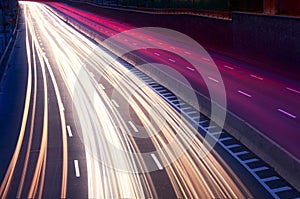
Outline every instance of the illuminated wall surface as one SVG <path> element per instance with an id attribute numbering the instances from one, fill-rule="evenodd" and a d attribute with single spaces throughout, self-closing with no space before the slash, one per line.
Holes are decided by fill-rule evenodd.
<path id="1" fill-rule="evenodd" d="M 298 0 L 264 0 L 264 5 L 263 5 L 265 14 L 266 13 L 275 14 L 285 14 L 300 15 L 300 1 Z"/>

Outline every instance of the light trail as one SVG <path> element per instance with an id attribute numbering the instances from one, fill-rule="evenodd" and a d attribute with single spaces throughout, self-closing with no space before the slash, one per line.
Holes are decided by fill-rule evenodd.
<path id="1" fill-rule="evenodd" d="M 18 161 L 26 130 L 26 124 L 29 117 L 29 109 L 31 108 L 31 120 L 29 123 L 29 137 L 27 143 L 26 153 L 19 183 L 17 188 L 16 197 L 20 198 L 28 192 L 27 198 L 42 198 L 43 196 L 46 168 L 48 141 L 48 94 L 46 74 L 49 71 L 54 88 L 59 106 L 58 107 L 61 121 L 62 133 L 63 152 L 62 168 L 61 193 L 60 198 L 66 198 L 67 174 L 68 169 L 67 167 L 68 161 L 67 156 L 66 127 L 64 113 L 64 109 L 56 81 L 50 67 L 42 47 L 40 37 L 38 33 L 36 35 L 36 28 L 34 18 L 32 16 L 35 10 L 30 8 L 30 5 L 34 5 L 34 3 L 21 3 L 24 12 L 26 33 L 26 45 L 28 69 L 27 88 L 22 123 L 19 137 L 13 157 L 1 186 L 1 198 L 7 198 L 9 190 L 12 188 L 12 178 L 15 172 L 15 168 Z M 28 167 L 34 134 L 35 113 L 37 105 L 37 83 L 38 85 L 37 76 L 37 62 L 39 62 L 42 72 L 43 104 L 43 111 L 42 138 L 40 144 L 40 149 L 33 176 L 29 190 L 24 190 L 25 181 L 28 175 Z M 33 94 L 32 107 L 30 105 L 30 97 L 31 93 Z M 47 66 L 48 71 L 45 70 Z M 29 164 L 36 164 L 32 162 Z M 32 72 L 32 66 L 34 71 Z M 27 181 L 30 180 L 28 177 Z"/>
<path id="2" fill-rule="evenodd" d="M 43 124 L 42 137 L 39 154 L 34 174 L 31 184 L 30 189 L 28 194 L 28 198 L 42 198 L 43 188 L 44 187 L 45 173 L 47 156 L 48 134 L 48 88 L 47 84 L 46 71 L 45 64 L 42 58 L 41 52 L 37 51 L 38 57 L 41 65 L 43 82 L 44 94 L 44 107 Z M 37 42 L 34 33 L 33 35 L 34 30 L 32 29 L 31 30 L 31 34 L 33 41 L 35 41 L 37 46 Z M 28 23 L 30 27 L 33 28 L 33 24 L 30 24 L 31 20 L 27 20 Z"/>
<path id="3" fill-rule="evenodd" d="M 33 93 L 34 91 L 33 98 L 33 103 L 32 110 L 34 110 L 32 114 L 31 122 L 30 126 L 30 130 L 28 144 L 24 165 L 22 172 L 22 176 L 20 182 L 17 194 L 17 198 L 21 198 L 24 184 L 25 178 L 26 177 L 29 160 L 30 153 L 31 149 L 33 135 L 34 127 L 35 115 L 37 96 L 37 67 L 35 53 L 32 54 L 33 60 L 33 68 L 34 72 L 33 74 L 34 80 L 33 85 L 34 83 Z M 34 43 L 32 39 L 32 45 L 31 43 L 32 48 L 32 52 L 34 52 Z M 27 27 L 28 27 L 27 23 L 26 26 Z"/>
<path id="4" fill-rule="evenodd" d="M 122 104 L 118 109 L 108 93 L 108 86 L 104 91 L 95 78 L 100 77 L 113 87 L 117 96 L 114 100 L 120 99 L 127 100 L 142 128 L 141 133 L 149 135 L 149 141 L 158 153 L 149 156 L 152 160 L 154 156 L 157 168 L 162 169 L 165 164 L 164 170 L 170 180 L 178 198 L 211 198 L 215 197 L 224 198 L 238 198 L 251 196 L 246 189 L 240 190 L 242 183 L 237 180 L 232 180 L 232 175 L 228 175 L 222 164 L 216 160 L 215 155 L 209 154 L 203 159 L 200 155 L 207 153 L 206 148 L 200 139 L 196 137 L 197 131 L 175 110 L 156 93 L 119 63 L 115 61 L 113 56 L 100 49 L 95 50 L 97 46 L 89 40 L 61 21 L 42 4 L 24 2 L 25 7 L 30 11 L 28 23 L 32 29 L 31 34 L 34 40 L 43 75 L 44 93 L 44 108 L 43 131 L 40 151 L 28 197 L 42 197 L 44 180 L 46 170 L 48 123 L 48 111 L 46 69 L 50 74 L 57 98 L 62 126 L 63 154 L 63 168 L 61 197 L 66 196 L 67 157 L 66 138 L 67 134 L 63 108 L 59 90 L 59 85 L 67 88 L 74 106 L 74 111 L 78 120 L 77 129 L 84 143 L 87 167 L 88 191 L 88 198 L 157 198 L 158 194 L 149 173 L 139 173 L 135 171 L 143 170 L 149 166 L 142 156 L 139 147 L 130 134 L 131 130 L 128 125 L 128 119 L 121 110 Z M 45 50 L 51 51 L 52 59 L 48 60 L 35 36 L 34 31 L 33 19 L 42 38 L 41 42 L 46 41 Z M 172 163 L 168 164 L 178 151 L 183 151 L 182 156 Z M 180 137 L 180 142 L 174 142 L 171 148 L 166 147 L 174 140 L 175 136 Z M 58 84 L 54 78 L 58 73 L 64 81 Z M 151 110 L 151 118 L 148 117 Z M 131 154 L 137 154 L 136 158 Z M 159 108 L 152 109 L 158 105 Z M 125 151 L 130 153 L 119 153 Z M 158 132 L 156 127 L 160 127 Z"/>
<path id="5" fill-rule="evenodd" d="M 16 147 L 10 163 L 2 183 L 0 189 L 0 194 L 1 198 L 6 198 L 11 184 L 12 179 L 15 169 L 19 157 L 20 151 L 22 146 L 25 133 L 27 120 L 29 111 L 30 102 L 30 98 L 32 87 L 32 80 L 31 57 L 29 43 L 28 32 L 28 28 L 26 25 L 26 42 L 27 58 L 28 70 L 27 85 L 26 92 L 25 103 L 22 120 L 20 132 Z M 25 14 L 27 12 L 26 7 L 24 10 Z"/>
<path id="6" fill-rule="evenodd" d="M 92 70 L 96 70 L 99 76 L 109 82 L 124 99 L 128 99 L 131 106 L 149 135 L 153 135 L 157 132 L 154 126 L 163 126 L 159 135 L 150 137 L 158 152 L 174 139 L 174 131 L 179 131 L 181 137 L 182 143 L 177 143 L 172 150 L 184 150 L 189 139 L 197 133 L 187 122 L 183 122 L 179 114 L 153 91 L 133 75 L 129 74 L 127 70 L 120 64 L 115 62 L 111 56 L 100 50 L 96 54 L 90 55 L 87 54 L 86 63 L 87 67 L 84 68 L 77 80 L 80 86 L 76 87 L 78 104 L 75 104 L 80 113 L 80 122 L 86 142 L 98 147 L 87 148 L 87 150 L 94 152 L 87 154 L 96 154 L 95 158 L 101 146 L 100 151 L 106 151 L 99 155 L 104 157 L 103 159 L 110 162 L 113 167 L 116 164 L 124 164 L 129 171 L 136 166 L 143 165 L 143 159 L 137 164 L 131 161 L 130 157 L 122 156 L 115 154 L 113 150 L 107 150 L 111 147 L 104 141 L 109 140 L 113 145 L 126 151 L 139 152 L 134 143 L 127 140 L 126 132 L 130 132 L 123 118 L 117 110 L 113 107 L 108 95 L 102 90 L 97 88 L 97 82 L 90 75 L 87 71 Z M 189 153 L 185 153 L 178 161 L 166 168 L 169 177 L 172 182 L 178 197 L 228 197 L 232 198 L 239 197 L 243 195 L 231 179 L 217 162 L 211 154 L 209 158 L 201 159 L 198 154 L 205 150 L 205 148 L 199 139 L 195 144 L 190 146 Z M 94 191 L 89 192 L 89 197 L 105 196 L 130 197 L 142 197 L 144 194 L 139 187 L 142 186 L 141 181 L 134 176 L 129 178 L 128 174 L 119 176 L 118 172 L 113 173 L 102 166 L 103 171 L 109 171 L 109 175 L 116 178 L 115 185 L 119 186 L 119 192 L 125 191 L 122 186 L 118 185 L 119 181 L 125 182 L 129 180 L 130 183 L 126 190 L 136 190 L 131 193 L 125 192 L 119 195 L 114 191 L 115 187 L 107 187 L 106 193 L 110 195 L 102 195 L 93 188 L 97 183 L 98 187 L 105 186 L 112 183 L 107 181 L 108 179 L 104 177 L 104 183 L 100 182 L 95 168 L 100 168 L 99 162 L 91 161 L 88 172 L 94 171 L 92 180 L 93 184 L 89 184 L 89 189 Z M 174 151 L 170 150 L 159 153 L 160 158 L 165 162 L 174 155 Z M 163 110 L 152 112 L 152 122 L 147 118 L 148 111 L 159 104 Z M 94 45 L 87 41 L 88 47 L 94 49 Z M 74 69 L 78 63 L 67 64 Z M 77 45 L 75 39 L 73 42 L 77 46 L 84 46 L 83 44 Z M 121 131 L 113 127 L 118 125 Z M 68 46 L 63 49 L 73 49 Z M 138 88 L 135 85 L 145 85 Z M 87 159 L 94 159 L 87 155 Z M 92 94 L 85 92 L 86 91 L 92 92 Z M 187 174 L 192 171 L 194 174 Z M 128 74 L 125 78 L 123 74 Z M 113 158 L 118 156 L 118 160 Z M 133 95 L 132 90 L 136 91 Z M 115 179 L 111 176 L 110 180 Z"/>
<path id="7" fill-rule="evenodd" d="M 89 197 L 95 197 L 100 198 L 104 196 L 114 196 L 120 192 L 120 197 L 142 197 L 146 194 L 143 193 L 144 188 L 141 187 L 141 181 L 137 175 L 131 175 L 127 174 L 117 173 L 100 165 L 97 159 L 96 161 L 93 156 L 89 156 L 89 153 L 87 153 L 88 170 L 89 188 Z M 70 40 L 67 34 L 64 39 L 71 43 L 71 45 L 65 45 L 65 41 L 57 42 L 53 42 L 56 40 L 60 40 L 61 35 L 56 35 L 57 33 L 51 28 L 52 24 L 48 24 L 47 20 L 43 20 L 43 16 L 39 16 L 38 19 L 41 19 L 40 26 L 45 35 L 50 41 L 50 43 L 54 45 L 53 47 L 56 57 L 57 62 L 58 60 L 59 69 L 62 74 L 63 79 L 66 81 L 66 84 L 70 91 L 72 92 L 71 88 L 74 87 L 75 80 L 77 75 L 79 71 L 78 70 L 81 65 L 80 58 L 77 54 L 78 49 L 74 50 L 74 45 L 79 40 Z M 81 103 L 85 108 L 82 108 L 81 119 L 85 117 L 89 118 L 89 114 L 93 112 L 92 110 L 87 111 L 86 107 L 85 107 L 88 102 Z M 87 141 L 91 141 L 97 140 L 97 136 L 89 135 L 91 137 L 84 137 Z M 85 129 L 89 132 L 94 132 L 91 128 L 90 124 L 86 124 Z M 85 49 L 81 52 L 92 52 L 92 47 L 87 50 Z M 106 180 L 110 179 L 115 179 L 119 179 L 114 183 Z M 64 26 L 62 32 L 65 32 L 66 30 L 70 31 L 70 27 L 66 28 Z M 103 174 L 110 176 L 109 178 L 103 179 Z M 65 57 L 72 57 L 72 59 L 66 59 L 60 55 L 65 55 Z M 108 123 L 106 126 L 110 130 L 112 125 Z M 99 125 L 96 119 L 95 125 L 97 125 L 99 129 L 101 129 Z M 130 165 L 127 160 L 123 160 L 126 162 L 125 165 Z M 113 187 L 112 184 L 119 184 L 119 186 Z M 86 77 L 89 78 L 89 73 L 85 73 Z M 83 92 L 80 88 L 77 92 Z M 80 46 L 84 46 L 81 41 Z M 103 190 L 99 189 L 99 187 L 103 187 Z M 59 42 L 60 46 L 56 46 Z M 107 119 L 103 118 L 102 120 L 104 121 Z M 51 14 L 48 10 L 48 15 Z M 90 122 L 90 118 L 89 120 L 84 120 Z M 68 68 L 67 66 L 73 66 Z M 115 142 L 117 146 L 118 142 Z M 153 197 L 153 194 L 149 195 Z M 82 93 L 78 95 L 83 95 Z M 100 173 L 101 169 L 103 171 Z M 85 101 L 88 99 L 84 99 Z M 100 181 L 104 180 L 104 182 Z M 48 25 L 41 25 L 46 24 Z"/>

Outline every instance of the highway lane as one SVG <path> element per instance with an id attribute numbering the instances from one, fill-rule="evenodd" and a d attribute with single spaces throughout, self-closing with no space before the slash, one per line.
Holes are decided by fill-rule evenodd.
<path id="1" fill-rule="evenodd" d="M 206 151 L 205 145 L 196 137 L 197 131 L 186 121 L 167 103 L 135 76 L 119 63 L 114 61 L 112 56 L 103 50 L 99 49 L 94 53 L 96 45 L 60 20 L 42 4 L 23 2 L 22 6 L 26 20 L 26 39 L 28 66 L 27 94 L 25 99 L 24 114 L 18 143 L 26 142 L 22 145 L 18 144 L 10 166 L 2 183 L 0 193 L 3 198 L 15 197 L 21 189 L 21 195 L 27 197 L 67 197 L 71 195 L 76 197 L 103 198 L 153 198 L 174 196 L 178 198 L 215 198 L 234 198 L 253 197 L 247 189 L 230 168 L 217 161 L 216 154 L 209 153 L 205 158 L 201 158 L 201 153 Z M 169 150 L 165 149 L 177 135 L 182 142 L 175 142 Z M 22 183 L 22 174 L 26 174 L 24 185 L 19 188 Z M 179 151 L 180 157 L 169 162 Z M 26 163 L 27 156 L 21 154 L 29 154 L 30 160 Z M 148 138 L 144 140 L 140 139 L 142 135 Z M 26 165 L 21 168 L 14 165 Z M 126 109 L 126 102 L 130 110 Z M 153 108 L 160 104 L 159 108 Z M 149 110 L 151 114 L 149 119 Z"/>
<path id="2" fill-rule="evenodd" d="M 17 51 L 16 56 L 18 60 L 13 60 L 18 66 L 24 68 L 28 64 L 27 73 L 27 81 L 21 84 L 26 85 L 26 93 L 25 98 L 18 98 L 20 104 L 24 100 L 23 114 L 21 123 L 19 129 L 19 136 L 16 143 L 13 155 L 2 182 L 0 189 L 1 198 L 31 198 L 35 197 L 40 198 L 45 194 L 52 198 L 65 197 L 67 168 L 66 167 L 67 160 L 66 151 L 66 143 L 63 134 L 66 130 L 64 125 L 62 112 L 56 102 L 58 97 L 52 82 L 47 79 L 51 79 L 46 70 L 45 62 L 42 56 L 42 50 L 38 44 L 38 39 L 36 34 L 33 29 L 33 23 L 26 15 L 29 11 L 23 7 L 22 26 L 26 25 L 21 33 L 16 45 L 21 45 L 25 43 L 26 49 L 22 47 L 22 50 Z M 52 126 L 51 131 L 47 126 Z M 15 129 L 19 123 L 15 123 Z M 49 188 L 44 191 L 45 186 Z"/>
<path id="3" fill-rule="evenodd" d="M 63 43 L 63 50 L 72 55 L 72 60 L 60 60 L 66 61 L 60 69 L 64 80 L 68 87 L 72 88 L 76 77 L 72 77 L 73 70 L 80 69 L 80 71 L 74 74 L 79 74 L 78 82 L 75 87 L 75 94 L 80 99 L 74 98 L 75 104 L 75 109 L 80 111 L 79 123 L 81 128 L 83 139 L 86 144 L 87 157 L 89 188 L 89 197 L 94 197 L 98 198 L 107 197 L 156 197 L 156 192 L 153 187 L 149 174 L 145 173 L 141 176 L 136 174 L 133 169 L 139 165 L 143 165 L 143 159 L 137 160 L 138 162 L 131 162 L 127 154 L 122 156 L 106 143 L 106 136 L 111 139 L 108 141 L 113 141 L 113 145 L 121 148 L 125 147 L 124 151 L 138 150 L 133 143 L 125 139 L 125 144 L 123 138 L 124 134 L 119 135 L 119 133 L 130 132 L 126 123 L 128 122 L 117 120 L 119 128 L 123 128 L 121 132 L 113 128 L 116 122 L 110 118 L 111 116 L 105 114 L 108 108 L 116 115 L 119 115 L 112 107 L 112 103 L 103 90 L 102 86 L 98 86 L 93 78 L 96 74 L 88 72 L 80 68 L 80 59 L 76 59 L 76 53 L 72 53 L 73 45 Z M 168 170 L 168 175 L 176 192 L 177 197 L 187 196 L 196 197 L 200 195 L 211 197 L 214 195 L 222 196 L 229 195 L 236 197 L 232 191 L 232 187 L 227 184 L 228 191 L 217 189 L 219 180 L 224 180 L 222 176 L 226 177 L 225 173 L 221 174 L 222 168 L 214 169 L 214 172 L 207 170 L 207 173 L 216 173 L 216 179 L 210 183 L 205 185 L 206 189 L 199 191 L 199 185 L 207 182 L 198 180 L 202 179 L 200 169 L 195 166 L 196 163 L 191 162 L 192 158 L 188 154 L 189 160 L 179 162 L 186 167 L 174 165 L 171 171 Z M 91 57 L 91 60 L 86 58 L 86 62 L 90 62 L 90 66 L 93 67 L 94 71 L 100 73 L 102 78 L 109 80 L 113 85 L 119 83 L 126 71 L 123 67 L 111 64 L 113 60 L 102 52 L 101 56 L 97 55 Z M 146 103 L 164 105 L 174 116 L 176 119 L 176 113 L 172 112 L 167 104 L 148 88 L 146 91 L 140 91 L 143 97 L 136 96 L 141 100 L 148 100 L 143 103 L 144 107 L 148 104 Z M 134 76 L 127 79 L 120 89 L 122 90 L 121 94 L 124 95 L 125 100 L 128 100 L 131 88 L 138 79 Z M 129 174 L 123 173 L 101 166 L 94 158 L 99 156 L 99 146 L 101 151 L 108 151 L 99 157 L 104 158 L 105 163 L 114 168 L 118 168 L 121 164 L 122 169 L 129 170 Z M 133 100 L 131 107 L 134 108 L 138 116 L 143 118 L 144 122 L 147 122 L 143 113 Z M 201 160 L 196 156 L 195 151 L 199 152 L 201 144 L 199 142 L 195 147 L 192 157 L 201 165 Z M 185 174 L 187 168 L 193 168 L 196 172 L 193 178 Z M 84 48 L 83 52 L 89 52 L 84 43 L 76 44 L 78 53 L 78 48 Z M 172 138 L 171 134 L 170 126 L 163 135 Z M 55 46 L 55 42 L 50 42 L 55 50 L 55 52 L 64 53 Z M 90 96 L 96 92 L 100 93 L 102 100 L 94 96 Z M 153 143 L 159 145 L 165 145 L 162 139 Z M 131 181 L 125 186 L 118 183 L 123 181 Z M 170 116 L 169 121 L 174 127 L 176 125 Z M 106 173 L 108 179 L 102 177 L 101 172 Z M 91 42 L 84 41 L 93 47 L 90 50 L 95 48 Z M 156 97 L 159 102 L 149 100 Z M 144 93 L 152 93 L 151 98 Z M 96 102 L 96 107 L 92 101 L 93 97 Z M 186 132 L 192 130 L 189 128 L 185 127 Z M 77 43 L 72 37 L 72 44 Z M 107 106 L 102 106 L 104 100 Z M 65 67 L 70 64 L 72 68 Z M 189 132 L 192 136 L 196 133 Z M 70 34 L 67 34 L 66 42 Z M 103 132 L 100 134 L 94 134 L 97 132 Z M 121 136 L 121 140 L 115 139 Z M 115 155 L 119 159 L 113 159 Z M 107 65 L 112 66 L 107 69 Z M 146 166 L 150 166 L 147 161 Z M 94 128 L 98 129 L 95 133 Z M 92 90 L 92 93 L 86 92 Z M 89 95 L 85 98 L 82 98 L 86 95 Z M 98 121 L 94 119 L 99 117 Z M 91 79 L 94 81 L 90 84 Z M 164 194 L 168 194 L 167 190 Z M 83 104 L 80 100 L 84 101 Z M 90 143 L 90 147 L 87 143 Z"/>
<path id="4" fill-rule="evenodd" d="M 20 23 L 19 28 L 19 32 L 17 36 L 17 41 L 15 53 L 11 56 L 15 58 L 10 64 L 7 75 L 6 79 L 4 79 L 1 89 L 0 99 L 1 109 L 0 122 L 1 122 L 0 126 L 1 132 L 0 136 L 1 146 L 1 152 L 0 161 L 1 179 L 3 179 L 6 170 L 11 157 L 13 153 L 17 138 L 19 133 L 19 129 L 15 128 L 15 126 L 21 124 L 22 117 L 26 92 L 27 71 L 27 67 L 22 67 L 23 63 L 27 63 L 26 54 L 26 48 L 25 41 L 24 37 L 22 33 L 25 29 L 24 21 Z M 22 63 L 20 63 L 16 60 L 22 60 Z M 20 103 L 21 100 L 24 103 Z"/>
<path id="5" fill-rule="evenodd" d="M 297 141 L 300 137 L 299 130 L 299 107 L 300 89 L 299 80 L 290 79 L 272 71 L 267 71 L 262 68 L 256 66 L 215 54 L 213 54 L 213 60 L 205 55 L 196 55 L 191 48 L 183 45 L 175 38 L 164 38 L 161 34 L 157 37 L 153 34 L 146 35 L 142 33 L 133 36 L 129 35 L 123 37 L 117 41 L 122 45 L 128 45 L 134 47 L 141 47 L 147 45 L 152 45 L 154 49 L 140 50 L 137 53 L 141 58 L 149 62 L 159 62 L 174 68 L 186 77 L 194 87 L 194 89 L 204 94 L 209 95 L 204 81 L 194 69 L 178 56 L 156 49 L 165 47 L 169 48 L 174 48 L 178 55 L 183 54 L 190 57 L 202 65 L 210 65 L 214 61 L 222 75 L 226 90 L 228 110 L 234 113 L 262 132 L 281 146 L 297 158 L 300 158 L 299 149 L 299 145 Z M 135 27 L 130 25 L 76 9 L 66 5 L 52 3 L 51 5 L 69 17 L 73 18 L 79 22 L 84 24 L 89 28 L 96 31 L 103 39 L 115 35 L 120 32 L 128 30 Z M 220 80 L 210 76 L 206 76 L 211 81 L 219 85 Z M 208 67 L 199 68 L 202 70 Z"/>

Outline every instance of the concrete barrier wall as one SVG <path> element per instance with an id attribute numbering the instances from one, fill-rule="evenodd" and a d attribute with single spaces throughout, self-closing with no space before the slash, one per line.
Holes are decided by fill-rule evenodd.
<path id="1" fill-rule="evenodd" d="M 300 191 L 300 186 L 299 182 L 300 176 L 300 162 L 282 148 L 246 122 L 231 112 L 227 111 L 227 114 L 225 122 L 224 129 L 242 143 L 248 148 L 269 164 L 284 178 L 296 188 Z M 138 68 L 156 81 L 170 90 L 179 97 L 196 108 L 197 109 L 204 114 L 209 116 L 211 109 L 211 101 L 200 93 L 196 93 L 198 100 L 197 104 L 188 97 L 188 90 L 190 88 L 169 74 L 154 67 L 140 67 Z M 61 18 L 89 37 L 99 42 L 106 38 L 104 38 L 77 22 L 57 13 Z M 131 54 L 124 59 L 133 65 L 137 65 L 137 63 L 142 63 L 143 61 Z M 218 125 L 218 118 L 216 118 L 216 122 Z M 223 107 L 217 107 L 221 109 Z"/>
<path id="2" fill-rule="evenodd" d="M 243 55 L 253 57 L 263 61 L 263 62 L 272 64 L 269 68 L 279 71 L 289 70 L 292 72 L 300 72 L 300 17 L 298 18 L 279 16 L 274 16 L 259 14 L 252 14 L 236 12 L 232 14 L 232 27 L 234 52 L 238 52 Z M 296 78 L 300 79 L 300 75 L 298 73 Z"/>
<path id="3" fill-rule="evenodd" d="M 90 4 L 65 1 L 70 5 L 79 7 L 90 12 L 96 13 L 106 17 L 121 21 L 125 23 L 133 25 L 136 27 L 158 27 L 169 28 L 186 34 L 194 39 L 204 46 L 214 47 L 220 49 L 226 49 L 232 47 L 232 42 L 231 21 L 205 17 L 199 16 L 190 15 L 164 14 L 155 14 L 144 12 L 134 12 L 126 10 L 120 10 L 115 8 L 105 7 L 95 7 Z"/>
<path id="4" fill-rule="evenodd" d="M 126 10 L 120 10 L 116 8 L 105 7 L 96 7 L 90 4 L 84 3 L 66 1 L 71 5 L 80 7 L 88 11 L 92 12 L 133 25 L 137 27 L 146 27 L 151 26 L 169 28 L 183 33 L 193 38 L 203 46 L 208 49 L 220 52 L 224 51 L 227 55 L 244 60 L 255 60 L 262 63 L 260 67 L 265 67 L 287 75 L 299 79 L 297 72 L 300 72 L 300 17 L 271 16 L 260 14 L 256 14 L 237 12 L 232 12 L 232 20 L 225 20 L 206 17 L 189 15 L 161 14 L 155 14 L 143 12 L 134 12 Z"/>

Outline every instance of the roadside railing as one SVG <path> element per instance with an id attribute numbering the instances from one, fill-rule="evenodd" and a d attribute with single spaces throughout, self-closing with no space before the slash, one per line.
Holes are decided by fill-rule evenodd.
<path id="1" fill-rule="evenodd" d="M 158 14 L 185 14 L 201 16 L 216 18 L 223 19 L 231 19 L 231 11 L 223 10 L 212 10 L 193 8 L 180 8 L 176 7 L 172 8 L 159 8 L 153 7 L 142 5 L 144 4 L 134 6 L 130 5 L 124 5 L 119 2 L 115 1 L 98 1 L 78 0 L 74 0 L 72 1 L 84 2 L 100 6 L 112 8 L 116 8 L 132 10 L 134 11 L 147 12 Z"/>

